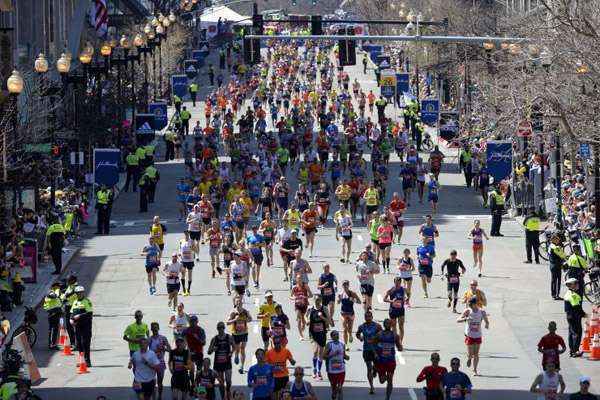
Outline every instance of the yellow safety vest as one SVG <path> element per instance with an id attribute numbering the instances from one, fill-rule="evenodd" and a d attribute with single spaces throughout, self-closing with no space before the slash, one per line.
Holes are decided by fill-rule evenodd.
<path id="1" fill-rule="evenodd" d="M 147 168 L 146 168 L 145 172 L 148 176 L 149 178 L 154 179 L 156 178 L 157 171 L 154 167 L 150 166 Z"/>
<path id="2" fill-rule="evenodd" d="M 126 158 L 126 162 L 128 166 L 137 166 L 139 163 L 139 158 L 137 154 L 132 153 L 130 153 Z M 137 151 L 135 152 L 137 153 Z"/>
<path id="3" fill-rule="evenodd" d="M 531 217 L 526 220 L 525 228 L 529 231 L 539 231 L 540 229 L 540 219 L 537 217 Z"/>
<path id="4" fill-rule="evenodd" d="M 141 160 L 145 158 L 146 156 L 146 151 L 144 147 L 138 147 L 135 153 L 138 158 L 138 160 Z"/>
<path id="5" fill-rule="evenodd" d="M 190 84 L 190 85 L 189 89 L 191 93 L 196 93 L 198 90 L 198 85 L 194 83 Z"/>
<path id="6" fill-rule="evenodd" d="M 182 110 L 180 114 L 181 120 L 185 121 L 190 119 L 191 117 L 191 113 L 187 110 Z"/>
<path id="7" fill-rule="evenodd" d="M 500 194 L 496 192 L 493 193 L 493 194 L 495 198 L 496 204 L 496 205 L 500 206 L 505 204 L 504 197 Z"/>
<path id="8" fill-rule="evenodd" d="M 153 156 L 154 152 L 154 146 L 152 145 L 147 145 L 146 144 L 145 149 L 146 156 Z"/>
<path id="9" fill-rule="evenodd" d="M 100 204 L 108 204 L 109 200 L 109 192 L 105 190 L 101 190 L 97 192 L 97 203 Z"/>
<path id="10" fill-rule="evenodd" d="M 365 192 L 366 205 L 370 206 L 374 206 L 377 205 L 378 201 L 378 193 L 377 189 L 373 188 L 374 189 L 367 189 Z"/>

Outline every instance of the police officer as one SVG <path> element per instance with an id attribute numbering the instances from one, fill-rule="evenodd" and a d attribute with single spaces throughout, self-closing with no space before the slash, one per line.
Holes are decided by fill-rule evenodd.
<path id="1" fill-rule="evenodd" d="M 189 134 L 189 124 L 191 117 L 191 113 L 187 110 L 186 106 L 183 106 L 180 116 L 182 127 L 182 129 L 181 134 L 182 132 L 185 137 Z"/>
<path id="2" fill-rule="evenodd" d="M 97 223 L 97 230 L 96 234 L 109 234 L 110 224 L 110 217 L 112 202 L 112 192 L 105 186 L 107 185 L 102 185 L 100 189 L 96 194 Z"/>
<path id="3" fill-rule="evenodd" d="M 529 264 L 532 263 L 532 249 L 535 256 L 535 260 L 536 264 L 539 264 L 539 250 L 540 244 L 539 240 L 540 224 L 540 219 L 534 209 L 531 209 L 528 215 L 523 221 L 523 225 L 525 228 L 525 236 L 526 256 L 528 258 L 524 262 Z"/>
<path id="4" fill-rule="evenodd" d="M 196 101 L 198 89 L 198 87 L 197 83 L 193 82 L 189 85 L 189 91 L 193 106 L 194 108 L 196 105 Z"/>
<path id="5" fill-rule="evenodd" d="M 83 286 L 78 286 L 74 289 L 77 296 L 71 307 L 71 323 L 75 329 L 76 338 L 78 351 L 84 355 L 84 358 L 88 366 L 91 366 L 90 353 L 92 330 L 93 308 L 91 302 L 85 295 L 85 290 Z"/>
<path id="6" fill-rule="evenodd" d="M 148 194 L 150 185 L 149 183 L 150 179 L 145 172 L 140 179 L 138 184 L 140 189 L 140 196 L 139 213 L 148 212 Z"/>
<path id="7" fill-rule="evenodd" d="M 173 94 L 173 103 L 177 113 L 181 112 L 182 100 L 177 94 Z"/>
<path id="8" fill-rule="evenodd" d="M 67 279 L 66 286 L 63 291 L 61 295 L 61 299 L 63 304 L 65 317 L 64 318 L 65 326 L 69 339 L 72 348 L 76 348 L 75 331 L 70 319 L 71 313 L 71 308 L 74 302 L 78 298 L 75 292 L 75 288 L 78 287 L 77 277 L 74 275 L 70 275 Z"/>
<path id="9" fill-rule="evenodd" d="M 566 262 L 567 272 L 566 274 L 568 278 L 573 278 L 577 280 L 578 286 L 577 292 L 581 297 L 583 294 L 584 282 L 584 278 L 585 272 L 588 267 L 588 263 L 586 259 L 582 256 L 581 249 L 579 245 L 573 245 L 573 253 L 569 257 Z"/>
<path id="10" fill-rule="evenodd" d="M 139 168 L 144 168 L 147 166 L 146 161 L 146 150 L 144 146 L 140 145 L 136 148 L 135 153 L 136 157 L 137 155 Z M 139 172 L 141 170 L 138 170 L 138 174 Z"/>
<path id="11" fill-rule="evenodd" d="M 147 176 L 148 182 L 148 203 L 154 203 L 154 201 L 156 186 L 160 178 L 158 170 L 151 164 L 146 169 L 144 174 Z"/>
<path id="12" fill-rule="evenodd" d="M 62 302 L 60 296 L 60 282 L 55 280 L 47 296 L 45 297 L 43 305 L 44 310 L 48 312 L 48 346 L 50 350 L 58 350 L 59 329 L 60 321 L 62 314 Z"/>
<path id="13" fill-rule="evenodd" d="M 505 200 L 500 190 L 499 184 L 495 183 L 494 188 L 490 194 L 490 209 L 492 218 L 492 222 L 490 236 L 504 236 L 500 231 L 502 220 L 502 216 L 504 209 Z"/>
<path id="14" fill-rule="evenodd" d="M 459 159 L 459 165 L 462 167 L 465 178 L 467 188 L 470 188 L 472 183 L 472 171 L 471 166 L 472 154 L 471 150 L 468 145 L 464 145 L 460 152 Z"/>
<path id="15" fill-rule="evenodd" d="M 208 71 L 207 73 L 209 78 L 210 86 L 213 86 L 214 84 L 215 73 L 214 68 L 212 64 L 209 64 Z"/>
<path id="16" fill-rule="evenodd" d="M 582 307 L 582 300 L 581 296 L 578 292 L 578 280 L 575 278 L 568 278 L 565 283 L 568 289 L 563 298 L 564 300 L 564 308 L 569 329 L 569 336 L 568 341 L 571 357 L 581 357 L 582 353 L 579 350 L 582 334 L 582 325 L 581 320 L 587 316 Z"/>
<path id="17" fill-rule="evenodd" d="M 560 235 L 554 234 L 551 238 L 551 243 L 549 249 L 549 261 L 551 276 L 551 295 L 554 300 L 561 300 L 560 293 L 562 274 L 562 267 L 565 262 L 566 256 L 561 242 Z"/>
<path id="18" fill-rule="evenodd" d="M 416 121 L 415 126 L 416 148 L 419 153 L 421 150 L 422 141 L 423 137 L 424 130 L 424 126 L 421 122 L 417 122 Z"/>
<path id="19" fill-rule="evenodd" d="M 150 143 L 144 146 L 145 154 L 145 166 L 151 165 L 153 163 L 155 147 L 152 143 Z"/>
<path id="20" fill-rule="evenodd" d="M 137 188 L 136 187 L 136 183 L 139 179 L 139 167 L 140 169 L 139 163 L 140 161 L 136 151 L 134 152 L 130 152 L 126 157 L 127 172 L 126 181 L 124 189 L 126 193 L 129 189 L 130 182 L 131 183 L 133 192 L 136 192 Z M 145 150 L 144 152 L 144 159 L 145 157 Z"/>
<path id="21" fill-rule="evenodd" d="M 169 161 L 174 159 L 175 155 L 175 145 L 176 135 L 171 130 L 167 130 L 164 136 L 165 145 L 166 149 L 165 154 L 165 161 Z"/>
<path id="22" fill-rule="evenodd" d="M 62 266 L 62 250 L 64 245 L 65 237 L 65 231 L 63 225 L 56 221 L 48 227 L 46 231 L 47 245 L 50 254 L 55 268 L 55 271 L 51 274 L 56 275 L 61 274 Z"/>

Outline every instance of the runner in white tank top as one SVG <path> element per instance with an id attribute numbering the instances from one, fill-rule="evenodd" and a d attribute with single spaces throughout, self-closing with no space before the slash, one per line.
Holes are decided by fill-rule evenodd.
<path id="1" fill-rule="evenodd" d="M 546 364 L 546 370 L 537 376 L 531 386 L 530 391 L 538 394 L 537 400 L 557 400 L 562 397 L 565 389 L 565 384 L 561 375 L 556 371 L 556 367 L 554 363 L 550 362 Z"/>

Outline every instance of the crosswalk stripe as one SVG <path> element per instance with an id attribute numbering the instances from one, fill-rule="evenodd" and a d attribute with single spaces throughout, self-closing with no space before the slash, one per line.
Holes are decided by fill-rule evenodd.
<path id="1" fill-rule="evenodd" d="M 377 299 L 379 304 L 383 304 L 384 303 L 383 298 L 384 297 L 380 294 L 377 294 Z"/>
<path id="2" fill-rule="evenodd" d="M 405 359 L 400 352 L 396 352 L 396 357 L 398 361 L 401 365 L 406 365 L 406 361 Z"/>
<path id="3" fill-rule="evenodd" d="M 408 388 L 409 395 L 411 399 L 412 400 L 418 400 L 418 397 L 414 389 L 412 388 Z"/>
<path id="4" fill-rule="evenodd" d="M 122 225 L 125 226 L 134 226 L 135 224 L 135 222 L 131 221 L 127 221 L 129 222 L 126 222 Z"/>
<path id="5" fill-rule="evenodd" d="M 359 241 L 363 241 L 364 240 L 362 235 L 360 234 L 358 234 L 357 237 Z"/>

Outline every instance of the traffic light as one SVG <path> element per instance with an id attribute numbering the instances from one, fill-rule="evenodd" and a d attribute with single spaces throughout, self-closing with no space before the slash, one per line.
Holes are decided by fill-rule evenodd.
<path id="1" fill-rule="evenodd" d="M 59 158 L 61 155 L 61 150 L 59 146 L 55 144 L 55 145 L 52 146 L 51 151 L 53 157 L 55 158 Z"/>
<path id="2" fill-rule="evenodd" d="M 265 34 L 264 33 L 263 15 L 261 14 L 254 14 L 252 18 L 253 20 L 253 30 L 254 34 L 261 35 Z"/>
<path id="3" fill-rule="evenodd" d="M 349 66 L 356 65 L 356 41 L 343 39 L 338 41 L 338 48 L 339 66 Z M 338 31 L 338 35 L 351 35 L 353 36 L 355 32 L 353 27 L 349 27 L 345 28 L 340 28 Z"/>
<path id="4" fill-rule="evenodd" d="M 319 15 L 315 15 L 311 16 L 311 35 L 321 35 L 323 34 L 322 23 L 322 17 Z"/>
<path id="5" fill-rule="evenodd" d="M 259 64 L 260 60 L 260 39 L 252 39 L 244 37 L 243 42 L 243 46 L 244 62 L 249 65 Z"/>

